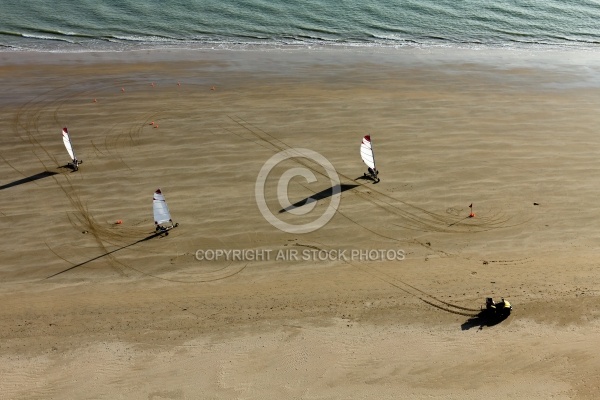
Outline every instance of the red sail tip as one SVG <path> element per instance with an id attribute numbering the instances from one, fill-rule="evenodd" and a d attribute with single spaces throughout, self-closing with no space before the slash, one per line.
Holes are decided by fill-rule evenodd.
<path id="1" fill-rule="evenodd" d="M 364 138 L 368 141 L 370 142 L 371 141 L 370 136 L 371 135 L 366 135 Z"/>
<path id="2" fill-rule="evenodd" d="M 162 194 L 160 188 L 156 190 L 155 193 L 156 194 Z"/>

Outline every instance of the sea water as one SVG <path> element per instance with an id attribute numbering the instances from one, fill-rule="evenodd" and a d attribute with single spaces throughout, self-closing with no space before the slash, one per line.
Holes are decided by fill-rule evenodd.
<path id="1" fill-rule="evenodd" d="M 600 0 L 502 0 L 498 1 L 478 0 L 236 0 L 62 0 L 48 1 L 26 0 L 0 0 L 0 51 L 51 51 L 66 52 L 89 51 L 124 51 L 138 49 L 171 48 L 206 49 L 241 49 L 259 46 L 308 48 L 322 46 L 492 48 L 520 48 L 550 49 L 573 48 L 593 51 L 600 48 Z"/>

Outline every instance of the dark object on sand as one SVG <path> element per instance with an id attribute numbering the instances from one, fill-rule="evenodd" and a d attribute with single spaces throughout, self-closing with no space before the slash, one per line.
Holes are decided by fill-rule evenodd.
<path id="1" fill-rule="evenodd" d="M 488 317 L 493 318 L 503 319 L 509 316 L 512 310 L 511 304 L 502 297 L 501 301 L 496 303 L 490 296 L 486 300 L 485 310 Z"/>
<path id="2" fill-rule="evenodd" d="M 502 322 L 511 314 L 512 308 L 509 302 L 504 299 L 496 303 L 491 297 L 486 299 L 485 307 L 481 307 L 480 312 L 470 318 L 461 325 L 461 330 L 468 330 L 477 326 L 480 330 L 486 327 L 492 327 Z"/>

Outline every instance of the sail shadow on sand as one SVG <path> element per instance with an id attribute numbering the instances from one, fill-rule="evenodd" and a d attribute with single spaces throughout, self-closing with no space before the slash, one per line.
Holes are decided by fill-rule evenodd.
<path id="1" fill-rule="evenodd" d="M 49 279 L 72 270 L 79 267 L 83 266 L 91 262 L 104 257 L 110 255 L 119 251 L 133 246 L 156 237 L 164 235 L 166 232 L 162 231 L 158 231 L 153 233 L 146 237 L 129 244 L 123 246 L 87 260 L 83 262 L 79 263 L 68 268 L 58 272 L 46 277 L 45 279 Z"/>
<path id="2" fill-rule="evenodd" d="M 0 186 L 0 190 L 8 189 L 9 188 L 31 182 L 58 174 L 57 172 L 49 171 L 44 171 L 39 173 L 17 180 Z"/>
<path id="3" fill-rule="evenodd" d="M 206 274 L 201 279 L 191 280 L 182 280 L 169 278 L 146 272 L 128 265 L 125 266 L 145 276 L 165 281 L 181 283 L 200 283 L 211 282 L 226 279 L 238 274 L 244 270 L 249 265 L 247 263 L 240 267 L 236 268 L 229 268 L 234 264 L 230 263 L 224 267 Z M 163 230 L 159 230 L 145 237 L 134 242 L 120 247 L 89 259 L 46 277 L 45 279 L 49 279 L 90 263 L 94 261 L 110 255 L 119 251 L 152 239 L 156 237 L 161 237 L 165 236 L 169 233 Z M 50 247 L 48 247 L 54 254 L 58 256 Z"/>
<path id="4" fill-rule="evenodd" d="M 311 203 L 331 197 L 335 194 L 339 194 L 345 191 L 350 190 L 361 185 L 353 184 L 339 184 L 341 185 L 336 185 L 317 193 L 279 210 L 279 213 L 286 213 Z"/>

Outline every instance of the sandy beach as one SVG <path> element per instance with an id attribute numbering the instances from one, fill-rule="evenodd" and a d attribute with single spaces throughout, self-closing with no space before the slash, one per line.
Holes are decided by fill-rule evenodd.
<path id="1" fill-rule="evenodd" d="M 0 53 L 0 196 L 0 254 L 0 399 L 418 399 L 595 399 L 599 390 L 600 276 L 598 272 L 600 152 L 600 80 L 600 58 L 592 54 L 423 50 L 337 50 L 166 51 L 115 53 Z M 272 216 L 293 225 L 316 220 L 337 197 L 340 203 L 330 221 L 310 233 L 284 232 L 268 222 L 257 205 L 255 184 L 263 165 L 278 152 L 301 148 L 317 151 L 332 164 L 344 191 L 332 197 L 326 168 L 304 158 L 290 158 L 277 165 L 265 179 L 264 197 Z M 163 191 L 177 227 L 167 236 L 154 236 L 151 196 L 158 187 Z M 359 156 L 360 139 L 371 133 L 382 182 L 375 185 L 361 178 L 366 169 Z M 504 297 L 513 304 L 513 315 L 494 325 L 477 316 L 486 297 Z M 284 173 L 299 168 L 314 174 L 314 183 L 296 175 L 285 188 L 293 210 L 314 206 L 306 215 L 295 215 L 278 200 L 277 184 Z M 69 159 L 59 132 L 66 126 L 82 164 L 76 173 L 65 167 Z M 312 197 L 312 204 L 296 204 Z"/>

